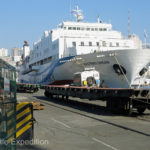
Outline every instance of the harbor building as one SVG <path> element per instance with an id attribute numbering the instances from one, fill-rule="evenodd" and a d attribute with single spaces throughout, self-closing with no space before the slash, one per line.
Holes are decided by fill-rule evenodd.
<path id="1" fill-rule="evenodd" d="M 8 54 L 8 49 L 5 48 L 1 48 L 0 51 L 0 57 L 5 57 L 6 56 L 7 58 Z"/>

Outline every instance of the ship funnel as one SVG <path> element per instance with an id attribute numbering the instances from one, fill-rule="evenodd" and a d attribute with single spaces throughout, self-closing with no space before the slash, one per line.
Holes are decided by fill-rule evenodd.
<path id="1" fill-rule="evenodd" d="M 27 41 L 24 41 L 24 46 L 29 46 Z"/>
<path id="2" fill-rule="evenodd" d="M 27 41 L 24 41 L 23 50 L 23 56 L 24 58 L 30 55 L 30 49 L 29 45 Z"/>

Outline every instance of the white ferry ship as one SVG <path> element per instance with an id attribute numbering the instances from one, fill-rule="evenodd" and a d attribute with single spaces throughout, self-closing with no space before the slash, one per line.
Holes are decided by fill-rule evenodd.
<path id="1" fill-rule="evenodd" d="M 143 76 L 143 74 L 140 74 L 143 68 L 149 64 L 150 60 L 150 49 L 145 47 L 143 49 L 141 40 L 139 39 L 137 35 L 131 35 L 127 38 L 123 37 L 123 35 L 118 31 L 112 29 L 112 25 L 107 23 L 102 22 L 98 16 L 98 22 L 94 23 L 82 22 L 83 18 L 82 12 L 77 6 L 74 12 L 76 18 L 76 22 L 70 21 L 64 21 L 55 29 L 49 31 L 45 31 L 41 39 L 34 43 L 32 52 L 26 42 L 24 46 L 24 55 L 23 64 L 20 70 L 19 78 L 20 82 L 28 83 L 49 84 L 67 84 L 72 83 L 74 73 L 83 71 L 92 68 L 100 72 L 100 80 L 104 82 L 105 86 L 109 87 L 120 88 L 126 88 L 131 86 L 137 76 Z"/>

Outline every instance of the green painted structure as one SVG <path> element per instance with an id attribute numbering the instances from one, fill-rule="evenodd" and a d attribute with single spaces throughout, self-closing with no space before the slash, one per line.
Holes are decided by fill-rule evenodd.
<path id="1" fill-rule="evenodd" d="M 16 134 L 16 69 L 6 62 L 4 60 L 0 59 L 0 150 L 16 150 L 16 140 L 15 142 L 16 136 L 15 138 Z"/>

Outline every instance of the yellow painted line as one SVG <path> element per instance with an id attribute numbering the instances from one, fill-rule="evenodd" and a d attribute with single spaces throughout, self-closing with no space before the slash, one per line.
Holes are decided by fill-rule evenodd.
<path id="1" fill-rule="evenodd" d="M 21 129 L 16 133 L 16 138 L 17 138 L 22 134 L 28 130 L 28 129 L 32 127 L 31 122 L 28 123 L 28 124 Z"/>
<path id="2" fill-rule="evenodd" d="M 17 120 L 26 114 L 32 111 L 31 110 L 30 108 L 26 108 L 26 109 L 17 115 Z"/>
<path id="3" fill-rule="evenodd" d="M 26 122 L 30 120 L 32 117 L 31 113 L 30 115 L 29 115 L 21 121 L 18 123 L 17 123 L 16 127 L 17 129 L 21 126 Z"/>
<path id="4" fill-rule="evenodd" d="M 19 110 L 28 104 L 30 104 L 30 102 L 20 102 L 22 103 L 18 103 L 16 108 L 17 112 Z"/>
<path id="5" fill-rule="evenodd" d="M 14 112 L 14 110 L 12 110 L 7 113 L 7 117 L 11 116 Z"/>
<path id="6" fill-rule="evenodd" d="M 8 136 L 14 132 L 14 127 L 12 127 L 12 128 L 8 130 L 7 134 Z"/>
<path id="7" fill-rule="evenodd" d="M 13 119 L 10 119 L 7 123 L 8 126 L 15 121 L 14 119 L 16 118 L 11 118 Z"/>
<path id="8" fill-rule="evenodd" d="M 8 145 L 14 138 L 14 136 L 13 136 L 8 139 Z"/>

